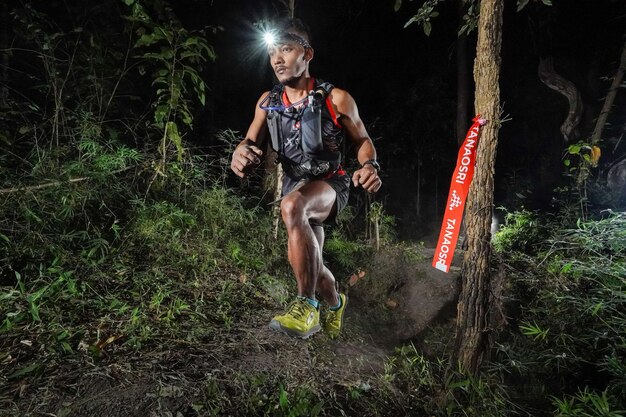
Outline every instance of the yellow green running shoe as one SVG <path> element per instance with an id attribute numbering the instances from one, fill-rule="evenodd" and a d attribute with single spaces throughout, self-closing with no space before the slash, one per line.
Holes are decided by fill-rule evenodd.
<path id="1" fill-rule="evenodd" d="M 305 339 L 312 335 L 320 330 L 319 318 L 320 320 L 319 310 L 314 307 L 302 297 L 298 297 L 295 301 L 291 303 L 286 312 L 273 318 L 268 326 L 274 330 L 280 331 L 288 335 Z"/>
<path id="2" fill-rule="evenodd" d="M 345 294 L 339 292 L 339 297 L 341 302 L 341 306 L 336 310 L 328 308 L 324 318 L 322 324 L 324 330 L 331 339 L 334 339 L 338 337 L 342 327 L 343 323 L 343 319 L 344 313 L 347 303 L 347 298 Z"/>

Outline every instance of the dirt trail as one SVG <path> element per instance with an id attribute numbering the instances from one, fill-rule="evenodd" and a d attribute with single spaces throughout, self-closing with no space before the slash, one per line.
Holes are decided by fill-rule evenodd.
<path id="1" fill-rule="evenodd" d="M 135 356 L 117 355 L 112 351 L 102 362 L 94 363 L 87 355 L 69 360 L 48 375 L 45 385 L 23 387 L 22 396 L 4 410 L 0 409 L 0 416 L 25 416 L 54 415 L 58 417 L 188 417 L 204 415 L 228 415 L 227 409 L 241 409 L 242 405 L 232 402 L 246 399 L 263 402 L 268 399 L 255 399 L 261 385 L 284 386 L 287 391 L 302 383 L 314 386 L 332 386 L 337 391 L 349 391 L 353 386 L 366 391 L 381 376 L 387 358 L 397 346 L 410 341 L 418 342 L 431 323 L 453 318 L 459 286 L 457 266 L 449 275 L 431 268 L 432 249 L 421 249 L 409 257 L 403 248 L 387 248 L 374 256 L 364 277 L 352 286 L 344 285 L 349 296 L 344 332 L 338 340 L 331 340 L 321 332 L 308 340 L 294 339 L 270 330 L 266 324 L 275 311 L 261 311 L 256 321 L 234 324 L 231 331 L 215 335 L 204 343 L 187 343 L 181 340 L 164 341 L 166 348 Z M 206 414 L 211 407 L 224 413 Z"/>

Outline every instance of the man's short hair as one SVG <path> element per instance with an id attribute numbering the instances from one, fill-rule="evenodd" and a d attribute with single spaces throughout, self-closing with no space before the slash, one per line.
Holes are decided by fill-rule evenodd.
<path id="1" fill-rule="evenodd" d="M 303 38 L 310 44 L 312 43 L 309 27 L 301 20 L 297 18 L 285 18 L 280 20 L 276 26 L 276 28 L 280 31 L 297 34 L 299 36 Z"/>

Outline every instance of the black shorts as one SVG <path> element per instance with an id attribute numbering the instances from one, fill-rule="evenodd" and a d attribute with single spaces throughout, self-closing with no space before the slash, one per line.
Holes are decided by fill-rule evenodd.
<path id="1" fill-rule="evenodd" d="M 326 224 L 335 224 L 337 216 L 346 206 L 348 202 L 350 185 L 350 176 L 342 169 L 340 169 L 326 177 L 312 179 L 327 182 L 336 192 L 335 208 L 323 223 Z M 286 174 L 283 176 L 282 195 L 284 196 L 293 190 L 298 185 L 299 181 Z"/>

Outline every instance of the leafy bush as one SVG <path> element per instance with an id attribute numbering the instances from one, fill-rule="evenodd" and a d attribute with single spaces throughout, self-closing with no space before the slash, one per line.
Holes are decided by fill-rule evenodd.
<path id="1" fill-rule="evenodd" d="M 513 334 L 511 340 L 500 347 L 500 359 L 517 366 L 508 368 L 515 378 L 522 376 L 542 385 L 538 391 L 545 397 L 546 392 L 552 393 L 559 408 L 558 415 L 611 415 L 608 410 L 620 410 L 626 407 L 623 394 L 626 380 L 626 367 L 622 366 L 626 358 L 626 214 L 608 212 L 598 220 L 578 221 L 574 228 L 552 228 L 549 239 L 529 241 L 528 236 L 538 238 L 542 234 L 540 225 L 533 225 L 537 230 L 528 230 L 532 225 L 530 221 L 514 222 L 510 230 L 503 231 L 509 242 L 522 241 L 536 246 L 535 256 L 521 257 L 512 249 L 515 245 L 501 246 L 509 249 L 501 252 L 515 288 L 513 295 L 519 301 L 511 304 L 519 311 L 517 315 L 520 334 Z"/>
<path id="2" fill-rule="evenodd" d="M 542 234 L 542 227 L 537 214 L 526 210 L 511 213 L 507 212 L 505 215 L 505 224 L 493 237 L 493 245 L 495 250 L 499 252 L 507 252 L 516 251 L 524 253 L 531 253 L 535 249 L 535 245 Z"/>

